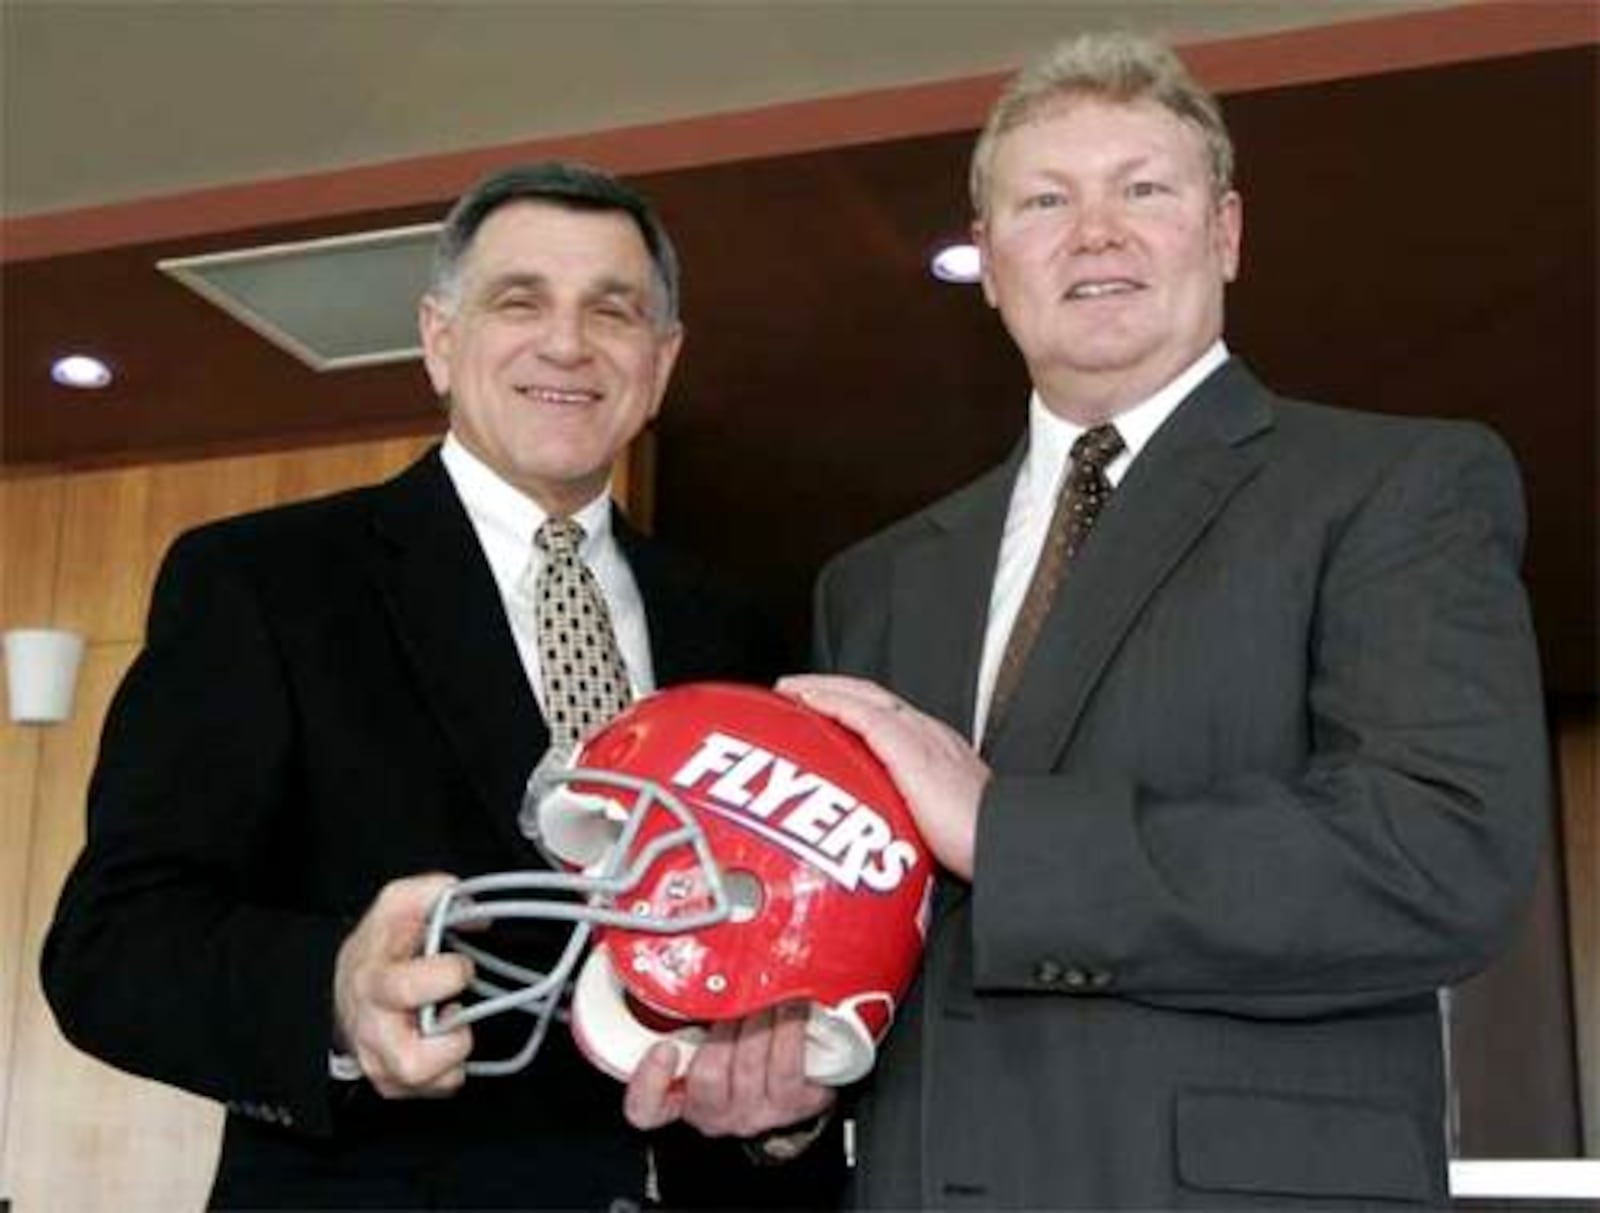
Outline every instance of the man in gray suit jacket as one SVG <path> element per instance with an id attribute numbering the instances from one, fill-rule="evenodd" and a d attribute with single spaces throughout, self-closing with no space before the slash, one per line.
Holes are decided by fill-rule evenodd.
<path id="1" fill-rule="evenodd" d="M 859 1102 L 858 1202 L 873 1208 L 1403 1207 L 1447 1201 L 1439 990 L 1484 966 L 1504 941 L 1532 881 L 1547 799 L 1546 744 L 1533 636 L 1517 572 L 1524 524 L 1516 470 L 1500 441 L 1476 425 L 1363 415 L 1286 400 L 1266 389 L 1222 344 L 1224 286 L 1238 270 L 1242 215 L 1221 113 L 1168 50 L 1140 38 L 1097 35 L 1066 44 L 1018 77 L 997 105 L 973 155 L 972 189 L 985 292 L 1025 357 L 1034 386 L 1027 440 L 1001 468 L 835 559 L 817 585 L 816 674 L 780 685 L 860 731 L 894 774 L 944 868 L 922 975 Z"/>

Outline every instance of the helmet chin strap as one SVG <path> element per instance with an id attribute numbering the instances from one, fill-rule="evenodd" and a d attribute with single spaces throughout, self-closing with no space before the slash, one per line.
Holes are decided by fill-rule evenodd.
<path id="1" fill-rule="evenodd" d="M 571 992 L 570 1021 L 575 1041 L 593 1064 L 620 1081 L 629 1080 L 647 1053 L 658 1043 L 669 1042 L 677 1046 L 676 1079 L 682 1079 L 707 1033 L 705 1024 L 689 1023 L 667 1032 L 642 1023 L 629 1003 L 627 989 L 611 961 L 609 950 L 602 944 L 594 948 L 584 962 Z M 892 1001 L 883 995 L 866 995 L 832 1010 L 811 1002 L 808 1021 L 805 1065 L 807 1077 L 820 1084 L 839 1086 L 855 1082 L 871 1071 L 875 1058 L 873 1036 L 860 1014 L 871 1003 L 873 1010 L 882 1012 L 882 1003 L 892 1009 Z"/>

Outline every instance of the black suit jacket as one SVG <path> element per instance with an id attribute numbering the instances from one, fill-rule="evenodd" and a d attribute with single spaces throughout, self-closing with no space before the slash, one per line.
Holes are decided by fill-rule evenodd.
<path id="1" fill-rule="evenodd" d="M 88 841 L 64 888 L 41 962 L 46 993 L 69 1040 L 117 1066 L 226 1102 L 230 1112 L 213 1200 L 218 1206 L 605 1208 L 613 1198 L 642 1199 L 646 1142 L 621 1117 L 621 1087 L 580 1059 L 565 1030 L 553 1030 L 533 1068 L 512 1079 L 473 1079 L 455 1099 L 394 1102 L 328 1078 L 332 978 L 338 945 L 387 880 L 439 869 L 462 875 L 543 864 L 515 826 L 525 778 L 548 742 L 484 555 L 436 451 L 387 484 L 211 524 L 181 536 L 168 555 L 154 591 L 145 645 L 111 705 L 90 793 Z M 657 682 L 772 676 L 777 658 L 757 617 L 692 566 L 639 535 L 618 515 L 615 529 L 645 601 Z M 504 1046 L 504 1024 L 479 1029 L 480 1050 Z"/>
<path id="2" fill-rule="evenodd" d="M 941 887 L 921 981 L 885 1047 L 861 1109 L 860 1203 L 891 1208 L 1190 1208 L 1440 1204 L 1445 1198 L 1441 1037 L 1435 990 L 1484 966 L 1505 939 L 1531 883 L 1547 806 L 1547 748 L 1533 634 L 1517 573 L 1524 523 L 1516 472 L 1502 444 L 1479 426 L 1357 414 L 1282 400 L 1232 361 L 1181 404 L 1133 464 L 1074 560 L 989 754 L 994 771 L 979 814 L 974 881 Z M 990 589 L 1020 450 L 1003 468 L 838 558 L 818 583 L 818 662 L 885 681 L 919 706 L 969 734 Z"/>

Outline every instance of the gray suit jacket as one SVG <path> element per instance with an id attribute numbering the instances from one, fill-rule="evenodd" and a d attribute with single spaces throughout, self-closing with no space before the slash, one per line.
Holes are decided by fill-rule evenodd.
<path id="1" fill-rule="evenodd" d="M 1219 369 L 1176 411 L 1133 464 L 1074 563 L 989 756 L 995 772 L 981 805 L 974 881 L 941 887 L 923 973 L 861 1101 L 859 1203 L 894 1208 L 1144 1208 L 1445 1201 L 1443 1078 L 1436 990 L 1481 968 L 1503 943 L 1532 881 L 1547 802 L 1547 748 L 1533 634 L 1517 572 L 1524 527 L 1518 477 L 1503 444 L 1479 426 L 1358 414 L 1277 399 L 1234 361 Z M 840 556 L 819 579 L 816 645 L 820 667 L 875 678 L 968 733 L 990 589 L 1018 454 L 981 480 Z"/>

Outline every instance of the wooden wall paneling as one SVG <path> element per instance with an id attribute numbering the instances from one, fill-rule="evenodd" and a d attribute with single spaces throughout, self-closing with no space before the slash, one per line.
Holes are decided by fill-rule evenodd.
<path id="1" fill-rule="evenodd" d="M 109 1213 L 113 1210 L 196 1210 L 203 1207 L 218 1146 L 221 1111 L 216 1105 L 160 1084 L 126 1075 L 77 1051 L 62 1038 L 35 979 L 25 980 L 18 1003 L 16 1059 L 9 1107 L 6 1167 L 11 1195 L 20 1213 Z M 73 719 L 43 734 L 35 825 L 30 853 L 23 968 L 28 975 L 36 974 L 40 948 L 63 878 L 83 842 L 85 790 L 107 702 L 138 647 L 133 643 L 93 645 L 86 656 Z"/>
<path id="2" fill-rule="evenodd" d="M 71 623 L 95 641 L 125 641 L 141 639 L 150 590 L 163 555 L 180 532 L 215 519 L 381 479 L 404 465 L 428 443 L 421 438 L 350 446 L 171 463 L 87 473 L 69 478 L 65 511 L 60 599 Z"/>
<path id="3" fill-rule="evenodd" d="M 1585 1154 L 1600 1159 L 1600 713 L 1594 700 L 1557 712 L 1554 721 L 1559 772 L 1569 936 Z"/>
<path id="4" fill-rule="evenodd" d="M 23 962 L 28 871 L 41 736 L 39 728 L 12 724 L 7 713 L 0 712 L 0 1201 L 11 1193 L 4 1162 L 10 1117 L 3 1114 L 10 1091 L 18 999 L 26 981 Z M 61 480 L 55 475 L 0 479 L 0 628 L 54 624 L 54 575 L 59 551 Z"/>
<path id="5" fill-rule="evenodd" d="M 152 581 L 167 548 L 181 532 L 209 521 L 266 507 L 278 500 L 273 455 L 256 455 L 171 463 L 152 467 L 151 495 L 144 527 L 150 549 L 149 574 Z"/>
<path id="6" fill-rule="evenodd" d="M 367 443 L 342 445 L 282 453 L 270 457 L 274 488 L 274 500 L 282 502 L 301 500 L 359 485 L 373 483 L 389 478 L 410 464 L 439 439 L 439 434 L 428 433 L 419 435 Z"/>
<path id="7" fill-rule="evenodd" d="M 66 476 L 62 515 L 62 549 L 57 586 L 61 622 L 84 633 L 91 648 L 98 643 L 136 641 L 142 634 L 152 556 L 147 524 L 152 473 L 149 468 L 137 467 Z"/>
<path id="8" fill-rule="evenodd" d="M 40 744 L 39 731 L 32 727 L 11 724 L 8 717 L 0 720 L 0 1203 L 11 1193 L 4 1162 L 11 1117 L 4 1115 L 11 1086 L 11 1069 L 18 999 L 25 984 L 23 964 L 28 866 Z"/>
<path id="9" fill-rule="evenodd" d="M 60 509 L 62 478 L 53 474 L 0 479 L 0 627 L 53 625 L 55 563 L 60 543 Z"/>

